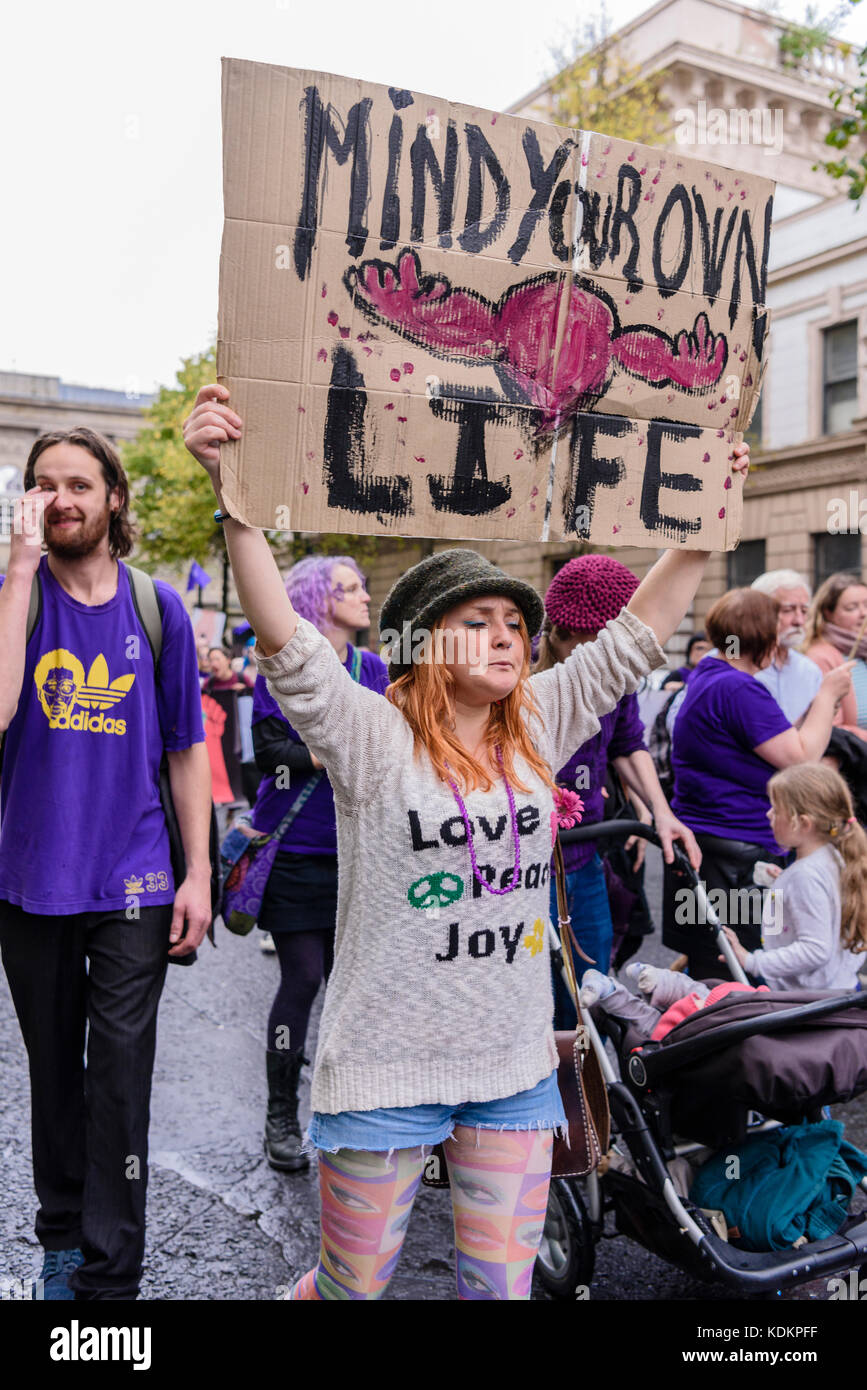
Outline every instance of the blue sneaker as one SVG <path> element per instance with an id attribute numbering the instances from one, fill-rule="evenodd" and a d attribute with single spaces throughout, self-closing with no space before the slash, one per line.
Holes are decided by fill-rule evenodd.
<path id="1" fill-rule="evenodd" d="M 58 1251 L 46 1251 L 39 1279 L 33 1286 L 33 1299 L 74 1301 L 75 1293 L 68 1285 L 68 1278 L 85 1260 L 81 1249 Z"/>

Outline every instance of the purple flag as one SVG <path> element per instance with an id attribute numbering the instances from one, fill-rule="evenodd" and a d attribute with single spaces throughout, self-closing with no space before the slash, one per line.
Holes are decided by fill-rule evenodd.
<path id="1" fill-rule="evenodd" d="M 198 586 L 204 587 L 211 582 L 211 578 L 197 562 L 193 560 L 188 578 L 187 589 L 188 592 Z"/>

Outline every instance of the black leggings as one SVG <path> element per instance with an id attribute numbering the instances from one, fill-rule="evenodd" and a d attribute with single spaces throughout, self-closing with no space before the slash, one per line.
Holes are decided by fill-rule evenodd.
<path id="1" fill-rule="evenodd" d="M 298 1050 L 304 1048 L 311 1009 L 322 981 L 328 979 L 333 964 L 334 930 L 314 930 L 303 932 L 274 932 L 273 937 L 281 969 L 281 980 L 272 1005 L 268 1021 L 266 1047 L 268 1051 Z"/>

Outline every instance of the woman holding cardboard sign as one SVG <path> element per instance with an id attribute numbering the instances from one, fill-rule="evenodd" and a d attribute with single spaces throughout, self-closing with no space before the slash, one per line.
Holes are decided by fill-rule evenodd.
<path id="1" fill-rule="evenodd" d="M 337 814 L 340 872 L 335 963 L 325 999 L 313 1077 L 310 1143 L 319 1149 L 323 1241 L 319 1263 L 299 1280 L 289 1297 L 303 1299 L 380 1298 L 396 1266 L 427 1152 L 445 1138 L 455 1216 L 459 1298 L 527 1299 L 546 1212 L 553 1133 L 565 1120 L 557 1086 L 550 978 L 545 940 L 551 849 L 556 826 L 552 770 L 599 728 L 598 718 L 665 659 L 660 647 L 680 624 L 705 568 L 707 553 L 666 552 L 618 616 L 556 668 L 529 678 L 530 636 L 542 623 L 542 603 L 535 591 L 470 550 L 448 550 L 428 557 L 398 580 L 384 603 L 380 623 L 392 640 L 387 700 L 348 681 L 328 643 L 293 611 L 263 533 L 224 516 L 227 544 L 241 605 L 257 636 L 257 665 L 279 706 L 329 772 Z M 203 387 L 185 429 L 186 444 L 210 474 L 220 506 L 219 444 L 240 437 L 242 422 L 228 406 L 225 387 Z M 734 468 L 746 473 L 749 450 L 739 445 Z"/>

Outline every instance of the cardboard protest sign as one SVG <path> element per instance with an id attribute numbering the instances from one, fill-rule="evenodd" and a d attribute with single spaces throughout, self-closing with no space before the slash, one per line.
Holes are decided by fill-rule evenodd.
<path id="1" fill-rule="evenodd" d="M 217 371 L 245 425 L 244 438 L 221 448 L 224 504 L 245 522 L 266 528 L 486 539 L 586 539 L 595 544 L 732 549 L 740 528 L 742 481 L 731 477 L 729 456 L 756 408 L 767 324 L 764 300 L 773 182 L 603 136 L 451 104 L 407 91 L 240 60 L 223 60 L 224 220 Z"/>

